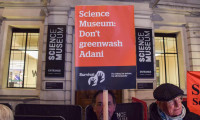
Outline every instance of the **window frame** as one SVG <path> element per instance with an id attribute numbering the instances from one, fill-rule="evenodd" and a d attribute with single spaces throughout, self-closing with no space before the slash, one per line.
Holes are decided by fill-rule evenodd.
<path id="1" fill-rule="evenodd" d="M 177 56 L 177 65 L 178 77 L 177 75 L 178 79 L 178 85 L 180 88 L 180 78 L 179 63 L 178 50 L 177 39 L 177 35 L 176 34 L 168 33 L 170 34 L 164 33 L 155 33 L 155 37 L 162 37 L 163 41 L 163 52 L 165 53 L 160 53 L 158 54 L 163 54 L 164 56 L 164 63 L 165 69 L 164 67 L 165 71 L 164 70 L 165 74 L 165 83 L 169 83 L 167 81 L 167 74 L 166 59 L 166 54 L 176 54 Z M 165 50 L 165 38 L 167 37 L 171 37 L 175 38 L 176 48 L 176 53 L 166 53 Z M 155 54 L 157 54 L 156 51 L 155 49 Z"/>
<path id="2" fill-rule="evenodd" d="M 6 87 L 9 88 L 24 88 L 31 89 L 35 89 L 38 87 L 24 87 L 24 75 L 23 73 L 23 77 L 22 87 L 10 87 L 9 84 L 9 73 L 10 69 L 11 55 L 12 51 L 23 51 L 19 49 L 12 49 L 13 37 L 13 33 L 26 33 L 25 49 L 26 50 L 24 50 L 26 54 L 24 55 L 24 63 L 23 72 L 24 74 L 25 73 L 26 57 L 27 53 L 26 53 L 27 49 L 28 35 L 28 33 L 36 33 L 40 34 L 40 29 L 33 29 L 35 28 L 31 29 L 16 28 L 12 28 L 11 39 L 11 40 L 9 51 L 10 49 L 9 54 L 8 71 L 7 78 L 7 83 Z M 32 50 L 32 51 L 36 51 L 36 50 Z M 39 50 L 37 50 L 37 51 L 39 52 Z M 39 38 L 38 41 L 39 43 Z"/>

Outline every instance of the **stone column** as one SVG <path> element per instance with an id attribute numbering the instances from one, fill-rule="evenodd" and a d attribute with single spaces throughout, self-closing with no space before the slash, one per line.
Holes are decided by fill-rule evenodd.
<path id="1" fill-rule="evenodd" d="M 135 10 L 134 11 L 135 15 L 134 13 L 135 23 L 135 28 L 148 28 L 153 30 L 153 23 L 150 16 L 152 15 L 152 11 L 149 7 L 149 4 L 139 3 L 135 3 L 134 8 Z M 148 99 L 152 99 L 151 93 L 152 95 L 152 90 L 146 90 L 134 89 L 130 89 L 128 90 L 124 90 L 124 97 L 123 95 L 124 100 L 122 101 L 127 102 L 132 102 L 132 97 L 135 97 L 143 100 Z M 137 87 L 137 83 L 151 83 L 155 84 L 154 79 L 149 80 L 141 79 L 137 79 L 136 81 L 136 85 Z"/>
<path id="2" fill-rule="evenodd" d="M 199 55 L 200 51 L 200 23 L 187 23 L 186 27 L 187 31 L 188 38 L 187 36 L 188 42 L 188 46 L 189 62 L 189 68 L 187 68 L 191 71 L 200 71 L 200 53 Z"/>
<path id="3" fill-rule="evenodd" d="M 3 42 L 2 38 L 3 40 L 2 36 L 2 31 L 1 33 L 2 30 L 2 26 L 3 18 L 0 13 L 0 36 L 1 34 L 0 41 L 0 46 L 2 49 L 2 40 Z M 0 60 L 1 58 L 1 52 L 0 54 Z"/>
<path id="4" fill-rule="evenodd" d="M 43 49 L 43 58 L 42 62 L 43 66 L 42 77 L 41 81 L 42 89 L 40 93 L 40 95 L 41 103 L 52 104 L 70 104 L 72 103 L 71 96 L 71 90 L 72 72 L 72 30 L 70 24 L 68 27 L 69 21 L 69 15 L 70 7 L 62 6 L 64 7 L 47 7 L 46 11 L 45 26 L 44 34 Z M 60 77 L 54 78 L 49 78 L 45 77 L 45 63 L 46 57 L 45 59 L 46 53 L 47 35 L 48 25 L 66 25 L 66 38 L 65 57 L 66 55 L 65 62 L 65 73 L 64 77 L 58 78 Z M 44 85 L 45 82 L 49 82 L 47 81 L 52 82 L 50 81 L 57 82 L 63 82 L 64 84 L 64 89 L 62 90 L 45 90 Z"/>
<path id="5" fill-rule="evenodd" d="M 3 18 L 0 13 L 0 44 L 0 48 L 2 48 L 3 36 L 2 38 L 3 34 L 2 36 L 3 33 L 1 32 L 2 30 L 2 26 Z M 4 80 L 0 80 L 0 85 L 2 85 L 3 81 Z M 2 57 L 2 53 L 1 51 L 0 54 L 0 60 Z M 2 71 L 0 74 L 2 77 Z M 1 86 L 0 86 L 1 89 L 3 87 Z M 0 67 L 1 69 L 1 65 L 2 65 L 1 63 Z M 2 51 L 2 49 L 0 50 Z"/>

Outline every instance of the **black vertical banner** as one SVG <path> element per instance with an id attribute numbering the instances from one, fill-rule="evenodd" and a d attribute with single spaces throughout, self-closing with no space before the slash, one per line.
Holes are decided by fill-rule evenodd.
<path id="1" fill-rule="evenodd" d="M 152 33 L 152 29 L 148 29 L 136 28 L 136 45 L 137 61 L 137 78 L 153 78 L 154 76 L 154 65 L 153 50 L 153 46 Z"/>
<path id="2" fill-rule="evenodd" d="M 45 73 L 45 77 L 64 77 L 64 73 L 65 59 L 65 50 L 66 32 L 66 25 L 48 25 L 47 41 L 46 52 L 46 64 Z"/>

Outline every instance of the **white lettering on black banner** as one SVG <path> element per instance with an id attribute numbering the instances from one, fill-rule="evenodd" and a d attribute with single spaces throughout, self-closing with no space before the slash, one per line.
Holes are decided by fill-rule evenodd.
<path id="1" fill-rule="evenodd" d="M 64 71 L 65 53 L 65 48 L 66 30 L 66 26 L 64 25 L 49 25 L 48 28 L 47 41 L 46 58 L 46 65 L 45 76 L 48 77 L 64 77 Z"/>
<path id="2" fill-rule="evenodd" d="M 153 49 L 152 34 L 152 30 L 150 29 L 144 29 L 136 28 L 136 45 L 137 61 L 137 77 L 140 78 L 153 78 L 154 76 L 154 65 L 153 60 L 154 62 L 153 55 Z"/>

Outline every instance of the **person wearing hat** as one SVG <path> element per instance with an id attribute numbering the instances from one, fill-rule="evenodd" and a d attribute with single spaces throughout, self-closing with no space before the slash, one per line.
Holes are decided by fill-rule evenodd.
<path id="1" fill-rule="evenodd" d="M 157 101 L 151 104 L 150 107 L 150 120 L 200 120 L 200 116 L 190 112 L 188 108 L 182 104 L 182 97 L 184 94 L 183 90 L 182 90 L 178 87 L 172 84 L 168 83 L 163 83 L 165 84 L 162 84 L 154 90 L 153 95 L 154 97 Z"/>

